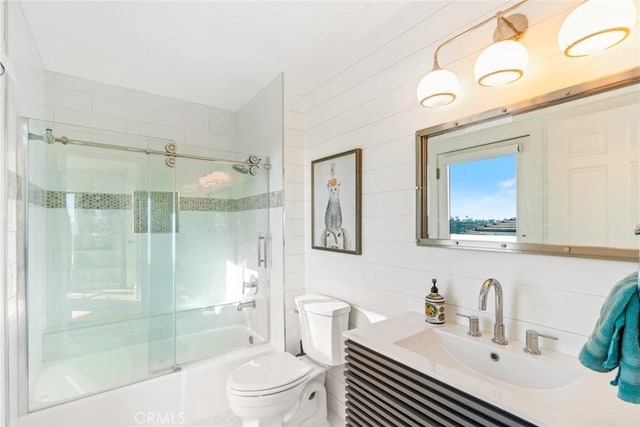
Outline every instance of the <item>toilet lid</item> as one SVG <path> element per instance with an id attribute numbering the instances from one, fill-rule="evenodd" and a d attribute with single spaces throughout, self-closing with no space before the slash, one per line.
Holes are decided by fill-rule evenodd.
<path id="1" fill-rule="evenodd" d="M 320 315 L 327 316 L 337 316 L 341 314 L 348 313 L 350 312 L 351 306 L 345 302 L 339 301 L 318 301 L 314 302 L 311 302 L 304 305 L 304 310 L 308 312 Z"/>
<path id="2" fill-rule="evenodd" d="M 250 392 L 265 391 L 275 389 L 290 388 L 284 386 L 292 386 L 304 381 L 311 371 L 311 367 L 300 361 L 290 353 L 283 352 L 279 352 L 260 357 L 253 360 L 242 365 L 230 374 L 227 383 L 228 388 L 238 392 Z"/>

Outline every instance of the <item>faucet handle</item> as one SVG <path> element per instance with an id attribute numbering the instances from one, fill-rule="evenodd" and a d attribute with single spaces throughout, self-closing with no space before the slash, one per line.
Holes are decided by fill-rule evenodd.
<path id="1" fill-rule="evenodd" d="M 522 349 L 526 353 L 534 355 L 540 355 L 542 354 L 539 348 L 538 338 L 542 337 L 555 340 L 559 339 L 556 337 L 542 334 L 535 330 L 529 329 L 526 332 L 526 347 Z"/>
<path id="2" fill-rule="evenodd" d="M 456 313 L 456 315 L 461 317 L 465 317 L 469 319 L 469 330 L 467 334 L 474 337 L 479 337 L 482 335 L 479 329 L 479 320 L 478 316 L 472 315 L 467 315 L 459 313 Z"/>

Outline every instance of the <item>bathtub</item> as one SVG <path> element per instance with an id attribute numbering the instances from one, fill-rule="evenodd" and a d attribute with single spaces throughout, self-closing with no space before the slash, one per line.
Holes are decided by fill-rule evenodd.
<path id="1" fill-rule="evenodd" d="M 219 356 L 182 365 L 179 371 L 147 379 L 141 378 L 140 366 L 147 366 L 148 345 L 141 344 L 49 362 L 43 366 L 31 388 L 29 398 L 31 411 L 36 411 L 18 418 L 16 425 L 23 427 L 80 427 L 162 425 L 189 425 L 229 411 L 225 393 L 226 377 L 239 365 L 254 358 L 276 350 L 271 344 L 263 342 L 253 331 L 243 326 L 233 326 L 178 337 L 178 362 L 206 357 L 214 352 Z M 139 382 L 77 399 L 79 393 L 86 394 L 115 387 L 132 378 L 140 378 Z M 226 343 L 227 350 L 220 347 L 220 343 Z M 108 365 L 112 369 L 95 369 Z"/>

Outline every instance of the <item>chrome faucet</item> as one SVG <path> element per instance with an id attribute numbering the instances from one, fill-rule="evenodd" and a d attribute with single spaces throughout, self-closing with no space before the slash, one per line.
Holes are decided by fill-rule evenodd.
<path id="1" fill-rule="evenodd" d="M 482 310 L 486 311 L 487 301 L 487 296 L 492 286 L 494 288 L 495 296 L 495 313 L 494 336 L 491 341 L 500 345 L 507 345 L 508 343 L 505 337 L 503 319 L 503 294 L 500 282 L 496 278 L 491 278 L 484 281 L 480 290 L 478 308 Z"/>
<path id="2" fill-rule="evenodd" d="M 251 301 L 243 302 L 239 302 L 237 306 L 236 311 L 241 311 L 245 308 L 255 308 L 256 306 L 256 301 L 254 300 L 249 300 Z"/>

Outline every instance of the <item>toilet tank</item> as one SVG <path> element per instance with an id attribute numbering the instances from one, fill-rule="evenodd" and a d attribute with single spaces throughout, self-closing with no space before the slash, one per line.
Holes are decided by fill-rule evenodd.
<path id="1" fill-rule="evenodd" d="M 316 295 L 304 295 L 297 298 L 295 302 L 300 314 L 302 343 L 304 352 L 315 361 L 326 365 L 333 366 L 344 363 L 344 341 L 341 334 L 348 329 L 348 317 L 351 308 L 349 304 L 333 298 Z"/>

